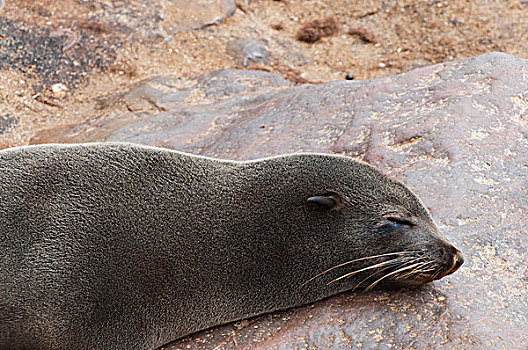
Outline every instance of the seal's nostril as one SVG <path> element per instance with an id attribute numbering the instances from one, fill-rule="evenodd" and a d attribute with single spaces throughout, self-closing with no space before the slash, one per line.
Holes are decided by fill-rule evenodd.
<path id="1" fill-rule="evenodd" d="M 453 260 L 453 264 L 451 268 L 447 271 L 446 275 L 452 274 L 453 273 L 458 270 L 463 263 L 464 263 L 464 259 L 460 251 L 457 250 L 456 255 L 454 255 Z"/>
<path id="2" fill-rule="evenodd" d="M 455 267 L 454 265 L 454 271 L 455 271 L 464 263 L 464 259 L 463 256 L 460 251 L 457 251 Z"/>

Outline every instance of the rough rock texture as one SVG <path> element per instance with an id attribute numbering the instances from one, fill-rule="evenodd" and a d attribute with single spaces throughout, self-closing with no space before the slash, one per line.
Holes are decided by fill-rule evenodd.
<path id="1" fill-rule="evenodd" d="M 465 255 L 466 263 L 457 273 L 425 287 L 409 291 L 345 294 L 308 306 L 206 331 L 175 343 L 168 348 L 275 348 L 279 349 L 346 348 L 378 348 L 526 349 L 528 345 L 528 198 L 528 61 L 504 54 L 492 53 L 461 61 L 422 68 L 401 75 L 361 82 L 339 81 L 318 85 L 295 86 L 276 75 L 259 71 L 222 70 L 199 76 L 185 88 L 176 88 L 169 78 L 158 78 L 142 82 L 124 93 L 108 96 L 100 101 L 103 108 L 126 106 L 127 113 L 115 112 L 112 117 L 43 133 L 34 142 L 76 142 L 112 140 L 129 141 L 172 148 L 198 154 L 234 159 L 248 159 L 289 152 L 313 151 L 345 154 L 363 159 L 404 182 L 420 196 L 445 234 Z"/>

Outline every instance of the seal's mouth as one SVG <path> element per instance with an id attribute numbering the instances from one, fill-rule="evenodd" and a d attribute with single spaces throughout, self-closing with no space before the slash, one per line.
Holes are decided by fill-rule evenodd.
<path id="1" fill-rule="evenodd" d="M 405 287 L 416 287 L 442 278 L 453 273 L 460 268 L 464 261 L 461 253 L 457 250 L 453 257 L 453 262 L 446 269 L 446 263 L 440 263 L 424 256 L 423 251 L 403 251 L 376 255 L 359 258 L 335 265 L 323 271 L 303 282 L 299 287 L 300 288 L 316 279 L 321 278 L 327 286 L 342 281 L 353 279 L 355 284 L 354 290 L 358 289 L 367 291 L 372 289 L 377 286 L 383 286 L 383 288 L 394 289 Z M 325 276 L 329 276 L 329 272 L 339 268 L 341 270 L 331 279 L 324 281 Z"/>
<path id="2" fill-rule="evenodd" d="M 464 258 L 460 251 L 456 250 L 455 254 L 451 255 L 452 263 L 449 262 L 441 264 L 418 255 L 412 258 L 408 262 L 395 267 L 391 267 L 385 274 L 391 277 L 386 280 L 384 284 L 385 287 L 394 288 L 419 286 L 440 279 L 457 271 L 464 264 Z M 365 289 L 368 290 L 372 288 L 368 287 Z"/>

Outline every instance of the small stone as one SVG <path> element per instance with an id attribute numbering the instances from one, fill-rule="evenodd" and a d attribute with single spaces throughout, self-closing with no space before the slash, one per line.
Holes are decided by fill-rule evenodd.
<path id="1" fill-rule="evenodd" d="M 348 80 L 354 80 L 355 77 L 353 73 L 351 72 L 347 73 L 347 74 L 345 79 Z"/>
<path id="2" fill-rule="evenodd" d="M 243 39 L 236 39 L 229 41 L 226 45 L 226 52 L 230 55 L 242 61 L 243 66 L 247 67 L 250 61 L 257 63 L 269 64 L 269 54 L 262 42 L 261 42 L 254 39 L 246 38 Z"/>
<path id="3" fill-rule="evenodd" d="M 56 83 L 51 86 L 51 89 L 55 98 L 61 99 L 65 97 L 67 93 L 68 89 L 67 86 L 61 83 Z"/>

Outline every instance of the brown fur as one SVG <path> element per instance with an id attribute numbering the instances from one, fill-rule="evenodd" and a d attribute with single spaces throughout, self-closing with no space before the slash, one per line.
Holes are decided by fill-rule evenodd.
<path id="1" fill-rule="evenodd" d="M 257 315 L 313 302 L 340 292 L 356 288 L 395 288 L 421 285 L 455 270 L 462 263 L 460 253 L 441 236 L 424 206 L 409 189 L 365 164 L 346 157 L 320 154 L 296 154 L 245 162 L 223 161 L 156 148 L 122 143 L 29 146 L 0 151 L 0 321 L 0 349 L 151 349 L 205 328 Z"/>

